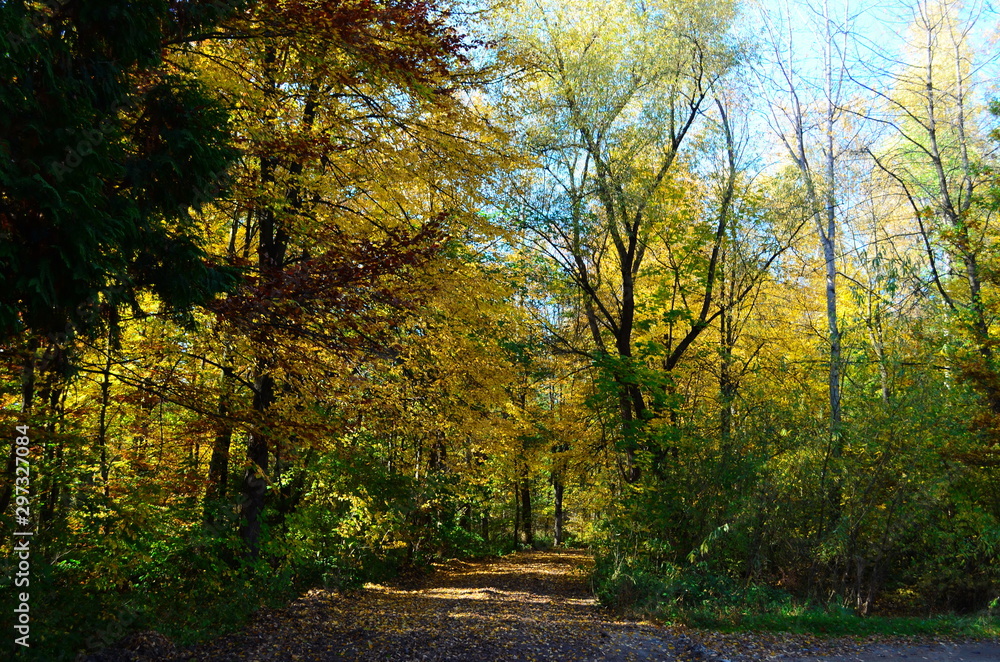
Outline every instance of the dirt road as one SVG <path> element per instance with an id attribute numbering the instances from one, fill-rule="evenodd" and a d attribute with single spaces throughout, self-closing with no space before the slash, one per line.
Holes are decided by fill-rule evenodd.
<path id="1" fill-rule="evenodd" d="M 454 562 L 428 576 L 413 581 L 369 586 L 350 594 L 314 590 L 285 609 L 261 614 L 246 630 L 171 655 L 143 656 L 138 650 L 132 660 L 276 662 L 281 661 L 408 661 L 427 660 L 464 662 L 660 660 L 666 662 L 783 660 L 789 662 L 916 662 L 1000 661 L 1000 646 L 995 643 L 885 643 L 819 639 L 803 635 L 703 633 L 617 618 L 600 607 L 586 588 L 585 573 L 591 559 L 581 551 L 523 553 L 495 561 Z"/>

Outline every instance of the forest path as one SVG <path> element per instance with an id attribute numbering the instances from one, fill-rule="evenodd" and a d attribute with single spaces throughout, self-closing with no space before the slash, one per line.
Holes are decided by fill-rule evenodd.
<path id="1" fill-rule="evenodd" d="M 629 660 L 692 660 L 705 659 L 684 651 L 694 643 L 683 635 L 646 623 L 616 619 L 599 606 L 587 587 L 586 574 L 593 562 L 588 553 L 577 550 L 551 552 L 523 552 L 503 558 L 471 562 L 452 561 L 431 574 L 412 580 L 369 585 L 347 594 L 314 589 L 287 608 L 259 616 L 246 630 L 195 647 L 175 656 L 175 660 L 263 662 L 302 660 L 403 661 L 420 660 L 492 662 L 566 660 L 622 661 Z"/>
<path id="2" fill-rule="evenodd" d="M 583 551 L 570 550 L 554 552 L 524 552 L 504 558 L 472 562 L 453 561 L 432 574 L 412 580 L 369 585 L 350 594 L 313 590 L 285 609 L 261 614 L 246 630 L 179 652 L 172 660 L 264 662 L 345 660 L 358 661 L 405 661 L 428 660 L 461 662 L 566 661 L 578 660 L 607 661 L 644 660 L 680 661 L 825 660 L 880 662 L 888 660 L 1000 660 L 1000 648 L 991 644 L 957 645 L 862 643 L 851 640 L 822 640 L 803 635 L 702 633 L 618 618 L 600 607 L 588 590 L 585 577 L 593 559 Z"/>

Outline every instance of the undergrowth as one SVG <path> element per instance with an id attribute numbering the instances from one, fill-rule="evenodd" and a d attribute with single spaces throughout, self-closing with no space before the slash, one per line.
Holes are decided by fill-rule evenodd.
<path id="1" fill-rule="evenodd" d="M 694 564 L 687 568 L 668 565 L 653 570 L 638 564 L 621 563 L 598 557 L 591 581 L 595 594 L 604 606 L 633 615 L 696 628 L 726 631 L 765 631 L 805 633 L 828 637 L 877 635 L 900 636 L 935 635 L 957 637 L 992 638 L 1000 636 L 1000 599 L 994 600 L 989 607 L 975 614 L 934 613 L 921 616 L 861 615 L 834 599 L 824 604 L 811 600 L 803 600 L 782 589 L 758 585 L 745 585 L 728 577 L 710 572 L 703 564 Z"/>

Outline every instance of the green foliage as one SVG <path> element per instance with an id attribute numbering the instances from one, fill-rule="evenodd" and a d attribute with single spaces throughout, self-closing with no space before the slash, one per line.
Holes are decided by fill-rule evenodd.
<path id="1" fill-rule="evenodd" d="M 975 619 L 910 621 L 885 618 L 912 614 L 947 613 L 974 614 L 986 608 L 1000 590 L 997 550 L 998 513 L 991 468 L 961 461 L 981 443 L 963 422 L 977 404 L 969 391 L 955 388 L 945 395 L 939 384 L 925 378 L 898 388 L 893 401 L 882 411 L 866 403 L 866 416 L 857 417 L 839 455 L 833 456 L 808 392 L 784 391 L 777 397 L 753 394 L 769 404 L 744 422 L 725 446 L 695 428 L 650 424 L 672 461 L 627 490 L 606 517 L 597 538 L 598 561 L 593 583 L 604 604 L 707 627 L 786 627 L 828 633 L 950 631 L 953 626 L 965 634 L 976 631 Z M 846 403 L 849 412 L 861 404 L 850 398 Z"/>
<path id="2" fill-rule="evenodd" d="M 806 633 L 832 637 L 876 635 L 910 636 L 929 635 L 962 637 L 995 638 L 1000 630 L 1000 621 L 994 616 L 967 616 L 945 615 L 926 617 L 890 617 L 878 616 L 862 617 L 839 606 L 832 606 L 827 609 L 789 604 L 772 609 L 738 608 L 727 613 L 707 612 L 692 614 L 687 621 L 694 627 L 728 630 Z"/>
<path id="3" fill-rule="evenodd" d="M 5 112 L 0 128 L 0 194 L 5 201 L 0 249 L 0 337 L 11 338 L 27 330 L 42 334 L 91 333 L 116 319 L 120 308 L 138 309 L 140 295 L 151 291 L 178 315 L 235 285 L 236 272 L 210 264 L 201 242 L 204 238 L 188 211 L 216 198 L 226 185 L 225 172 L 236 156 L 227 127 L 228 114 L 211 92 L 192 78 L 171 73 L 161 60 L 163 41 L 184 30 L 210 28 L 209 14 L 193 8 L 210 2 L 185 3 L 180 16 L 164 0 L 128 6 L 129 20 L 122 20 L 123 3 L 110 0 L 87 3 L 85 10 L 65 13 L 56 6 L 4 2 L 0 9 L 0 49 L 7 53 L 0 61 L 0 102 Z"/>
<path id="4" fill-rule="evenodd" d="M 726 631 L 766 631 L 808 633 L 824 636 L 905 635 L 932 635 L 994 637 L 1000 632 L 1000 621 L 994 609 L 971 616 L 942 615 L 926 617 L 884 616 L 862 616 L 836 602 L 825 605 L 799 599 L 784 590 L 758 584 L 746 584 L 715 572 L 705 564 L 673 567 L 667 572 L 639 559 L 624 560 L 610 555 L 598 556 L 592 580 L 596 593 L 602 604 L 620 611 L 631 612 L 693 627 Z"/>

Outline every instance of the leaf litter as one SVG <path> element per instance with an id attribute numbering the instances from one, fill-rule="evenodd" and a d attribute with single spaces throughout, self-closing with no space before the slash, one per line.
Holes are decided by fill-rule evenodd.
<path id="1" fill-rule="evenodd" d="M 154 650 L 128 645 L 87 658 L 91 662 L 144 662 L 163 659 L 172 662 L 410 661 L 489 662 L 589 661 L 750 662 L 761 660 L 855 662 L 906 660 L 1000 660 L 1000 647 L 990 642 L 956 642 L 849 638 L 825 639 L 805 634 L 708 632 L 625 618 L 601 607 L 590 593 L 586 578 L 593 560 L 582 550 L 524 552 L 501 558 L 476 561 L 452 561 L 423 576 L 370 585 L 348 592 L 313 589 L 282 610 L 262 610 L 245 630 L 180 650 L 161 646 Z"/>

